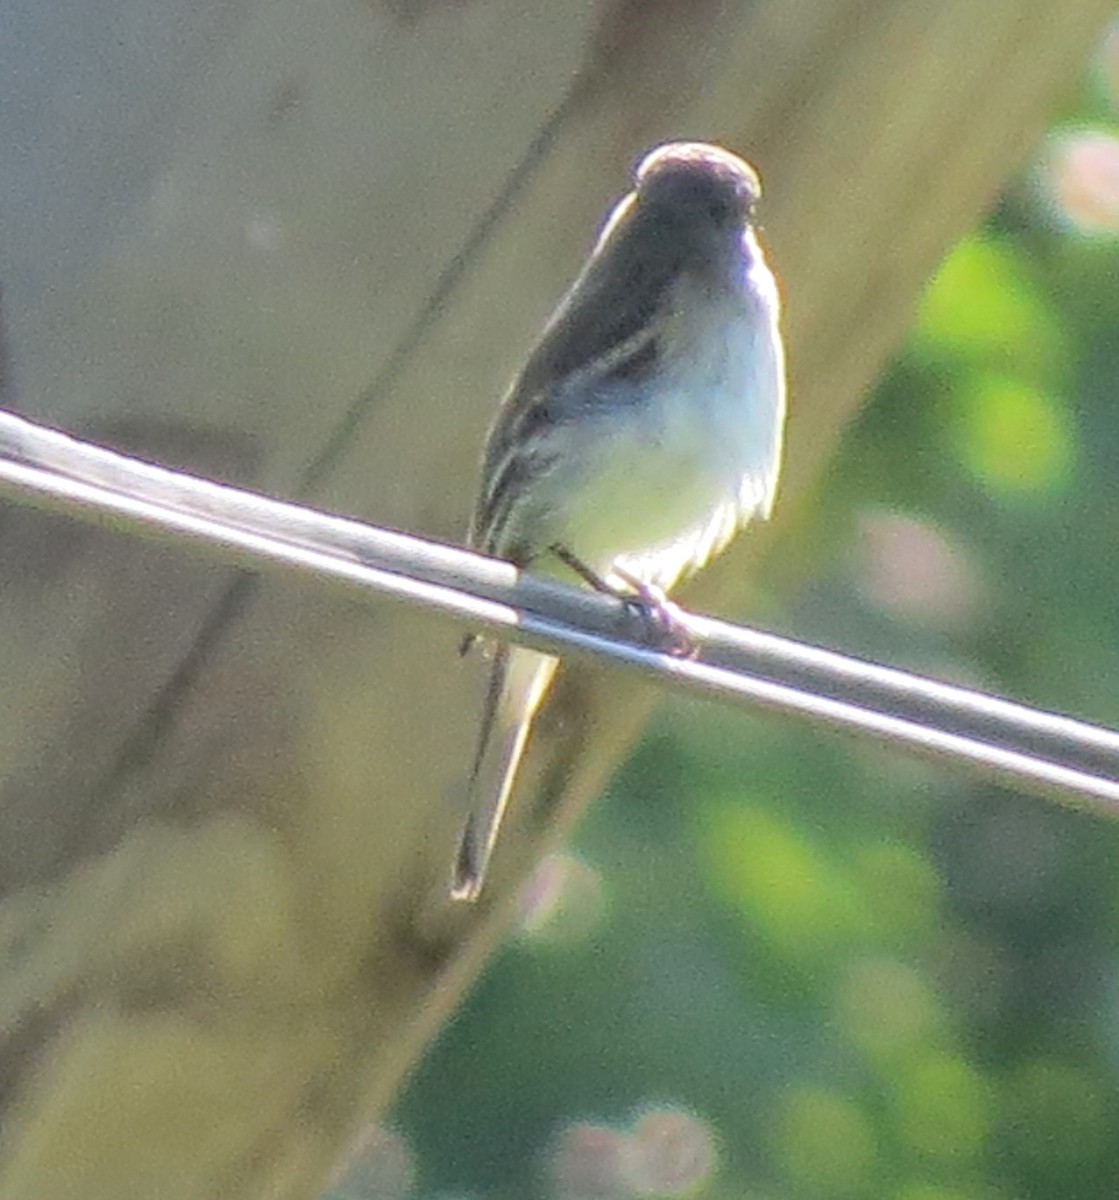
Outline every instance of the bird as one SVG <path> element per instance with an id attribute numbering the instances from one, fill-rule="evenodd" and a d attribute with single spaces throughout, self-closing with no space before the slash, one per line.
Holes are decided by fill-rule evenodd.
<path id="1" fill-rule="evenodd" d="M 743 525 L 771 514 L 780 473 L 786 400 L 786 374 L 777 283 L 759 240 L 760 179 L 754 168 L 736 153 L 708 142 L 668 142 L 645 153 L 634 170 L 631 190 L 612 208 L 585 264 L 553 313 L 501 403 L 484 446 L 478 495 L 467 538 L 469 547 L 551 578 L 595 586 L 643 606 L 653 621 L 668 614 L 667 593 L 717 554 Z M 493 649 L 476 750 L 467 782 L 467 814 L 453 868 L 450 896 L 459 902 L 478 899 L 535 717 L 551 685 L 560 660 L 551 655 L 503 643 Z"/>

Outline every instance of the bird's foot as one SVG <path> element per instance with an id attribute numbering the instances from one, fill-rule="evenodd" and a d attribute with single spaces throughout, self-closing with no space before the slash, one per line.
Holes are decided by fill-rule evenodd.
<path id="1" fill-rule="evenodd" d="M 629 593 L 615 592 L 637 616 L 643 627 L 643 639 L 651 648 L 676 658 L 689 659 L 697 657 L 700 647 L 682 609 L 669 599 L 663 589 L 640 579 L 616 564 L 612 570 L 633 591 Z"/>
<path id="2" fill-rule="evenodd" d="M 668 599 L 663 589 L 645 581 L 616 565 L 612 569 L 614 574 L 624 582 L 626 590 L 616 587 L 600 576 L 564 546 L 557 544 L 550 548 L 555 555 L 595 590 L 621 600 L 641 623 L 640 639 L 652 649 L 680 658 L 693 658 L 698 655 L 699 647 L 681 609 Z"/>

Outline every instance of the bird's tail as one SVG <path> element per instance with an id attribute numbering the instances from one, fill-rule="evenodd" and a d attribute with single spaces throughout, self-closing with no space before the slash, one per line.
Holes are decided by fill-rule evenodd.
<path id="1" fill-rule="evenodd" d="M 456 860 L 451 895 L 456 900 L 475 900 L 481 891 L 489 861 L 536 714 L 558 666 L 557 658 L 523 648 L 501 645 L 495 650 L 475 757 L 469 781 L 468 814 Z"/>

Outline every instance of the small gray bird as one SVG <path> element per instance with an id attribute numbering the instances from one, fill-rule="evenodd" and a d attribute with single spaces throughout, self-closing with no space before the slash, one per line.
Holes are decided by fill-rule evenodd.
<path id="1" fill-rule="evenodd" d="M 615 206 L 586 264 L 544 329 L 539 342 L 501 405 L 485 448 L 480 492 L 468 543 L 482 552 L 560 579 L 595 583 L 648 604 L 711 559 L 746 521 L 769 515 L 779 475 L 785 407 L 785 375 L 777 286 L 756 237 L 755 210 L 761 193 L 757 174 L 745 161 L 717 145 L 673 142 L 651 151 L 637 166 L 634 189 Z M 469 810 L 451 885 L 453 898 L 470 901 L 478 896 L 532 723 L 559 664 L 555 657 L 503 644 L 495 649 L 477 750 L 469 780 Z"/>

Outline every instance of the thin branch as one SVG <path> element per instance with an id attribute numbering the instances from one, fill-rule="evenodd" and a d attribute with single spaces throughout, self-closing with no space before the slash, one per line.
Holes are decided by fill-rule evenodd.
<path id="1" fill-rule="evenodd" d="M 729 703 L 802 716 L 819 725 L 849 730 L 939 759 L 962 762 L 977 771 L 1037 793 L 1119 817 L 1119 733 L 704 617 L 687 617 L 700 651 L 696 660 L 672 658 L 635 641 L 633 615 L 617 601 L 518 572 L 513 566 L 463 550 L 329 515 L 151 465 L 87 444 L 10 414 L 0 412 L 0 497 L 135 534 L 189 543 L 196 552 L 257 571 L 275 569 L 300 572 L 353 593 L 375 593 L 450 616 L 474 629 L 551 652 L 584 654 L 626 665 L 663 685 Z"/>

